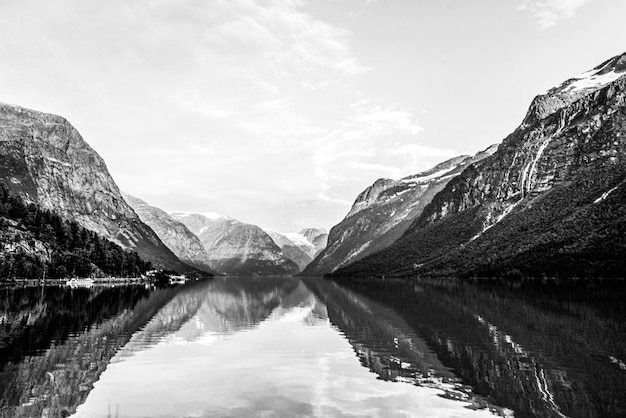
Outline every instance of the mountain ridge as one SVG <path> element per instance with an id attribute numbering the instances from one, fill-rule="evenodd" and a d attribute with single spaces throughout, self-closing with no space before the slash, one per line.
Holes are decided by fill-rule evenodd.
<path id="1" fill-rule="evenodd" d="M 334 276 L 387 275 L 414 276 L 500 276 L 504 275 L 622 277 L 626 261 L 623 256 L 626 245 L 624 230 L 626 215 L 620 201 L 626 194 L 623 186 L 626 182 L 626 122 L 626 54 L 622 54 L 585 73 L 587 77 L 614 72 L 620 75 L 611 81 L 597 85 L 587 84 L 569 97 L 567 88 L 584 78 L 570 79 L 534 99 L 521 125 L 507 137 L 493 157 L 470 166 L 438 193 L 402 237 L 389 248 L 335 272 Z"/>
<path id="2" fill-rule="evenodd" d="M 454 177 L 458 175 L 464 167 L 491 155 L 497 150 L 498 145 L 493 145 L 473 156 L 460 156 L 449 159 L 427 170 L 395 180 L 389 179 L 379 179 L 358 195 L 352 207 L 344 219 L 330 230 L 328 245 L 301 274 L 307 276 L 323 275 L 389 246 L 402 235 L 413 221 L 436 194 Z"/>

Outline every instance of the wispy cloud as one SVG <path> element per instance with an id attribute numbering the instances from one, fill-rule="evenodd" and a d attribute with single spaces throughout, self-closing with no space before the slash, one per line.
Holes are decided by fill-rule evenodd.
<path id="1" fill-rule="evenodd" d="M 120 187 L 166 209 L 184 209 L 225 213 L 245 221 L 271 224 L 294 216 L 324 219 L 322 226 L 330 227 L 328 219 L 341 219 L 358 192 L 378 177 L 396 177 L 417 171 L 441 160 L 439 151 L 416 145 L 421 128 L 411 108 L 383 101 L 372 101 L 359 83 L 372 69 L 356 55 L 350 30 L 313 16 L 304 0 L 210 0 L 162 0 L 149 2 L 61 0 L 34 0 L 27 2 L 0 2 L 0 24 L 5 42 L 0 42 L 1 99 L 65 115 L 81 132 L 87 141 L 103 156 Z M 293 206 L 306 201 L 309 212 Z M 29 26 L 16 16 L 29 16 Z"/>
<path id="2" fill-rule="evenodd" d="M 352 199 L 375 180 L 382 177 L 397 178 L 420 171 L 457 154 L 450 150 L 442 150 L 419 144 L 419 133 L 422 129 L 411 111 L 399 105 L 374 103 L 369 100 L 361 99 L 343 108 L 343 117 L 338 127 L 324 135 L 312 139 L 310 148 L 312 157 L 312 164 L 316 178 L 325 181 L 327 185 L 323 193 L 327 197 L 341 199 Z"/>
<path id="3" fill-rule="evenodd" d="M 592 0 L 522 0 L 522 3 L 517 7 L 521 10 L 528 11 L 532 13 L 540 27 L 544 28 L 548 28 L 555 25 L 560 21 L 565 19 L 572 18 L 580 7 L 581 7 Z"/>

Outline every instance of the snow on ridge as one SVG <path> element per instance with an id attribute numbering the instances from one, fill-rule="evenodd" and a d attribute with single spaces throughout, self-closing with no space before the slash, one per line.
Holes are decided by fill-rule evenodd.
<path id="1" fill-rule="evenodd" d="M 444 169 L 425 176 L 411 176 L 400 179 L 400 182 L 404 183 L 421 182 L 429 181 L 440 177 L 452 171 L 458 167 L 458 163 L 448 168 Z"/>
<path id="2" fill-rule="evenodd" d="M 313 247 L 313 244 L 308 241 L 305 236 L 298 233 L 282 233 L 280 234 L 286 237 L 295 244 L 299 246 L 302 246 Z"/>
<path id="3" fill-rule="evenodd" d="M 557 92 L 566 93 L 573 93 L 591 89 L 597 89 L 609 84 L 625 75 L 626 73 L 615 67 L 611 68 L 608 67 L 613 64 L 613 60 L 609 60 L 603 65 L 593 69 L 584 72 L 566 81 L 556 88 L 551 89 L 544 93 L 550 93 L 556 90 Z"/>
<path id="4" fill-rule="evenodd" d="M 216 220 L 214 219 L 226 218 L 231 219 L 224 215 L 223 215 L 213 212 L 201 212 L 199 214 L 209 219 Z"/>
<path id="5" fill-rule="evenodd" d="M 598 75 L 599 70 L 595 70 L 593 71 L 584 73 L 577 77 L 574 78 L 577 80 L 571 83 L 563 89 L 563 92 L 576 92 L 588 89 L 593 89 L 602 87 L 618 79 L 626 74 L 626 73 L 618 73 L 613 71 Z"/>
<path id="6" fill-rule="evenodd" d="M 173 211 L 168 213 L 173 216 L 187 217 L 195 215 L 199 215 L 211 220 L 224 219 L 233 219 L 225 215 L 220 214 L 213 212 L 206 212 L 186 211 Z"/>

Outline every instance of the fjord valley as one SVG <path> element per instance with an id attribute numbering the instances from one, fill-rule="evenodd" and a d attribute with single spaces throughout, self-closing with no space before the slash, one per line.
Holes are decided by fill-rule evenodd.
<path id="1" fill-rule="evenodd" d="M 626 55 L 622 53 L 626 4 L 618 0 L 546 0 L 414 2 L 308 0 L 200 2 L 188 0 L 84 2 L 34 0 L 30 2 L 1 2 L 0 85 L 0 102 L 0 417 L 124 417 L 419 417 L 615 418 L 626 416 Z"/>

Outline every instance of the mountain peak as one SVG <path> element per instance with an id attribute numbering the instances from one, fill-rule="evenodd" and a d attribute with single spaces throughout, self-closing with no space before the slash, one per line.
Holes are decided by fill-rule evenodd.
<path id="1" fill-rule="evenodd" d="M 605 88 L 618 82 L 626 76 L 626 53 L 616 56 L 591 69 L 565 81 L 559 85 L 548 90 L 535 97 L 522 123 L 522 127 L 532 126 L 535 122 L 543 119 L 570 105 L 581 98 Z"/>
<path id="2" fill-rule="evenodd" d="M 567 80 L 558 86 L 548 90 L 547 94 L 555 94 L 574 93 L 584 91 L 592 91 L 601 88 L 625 75 L 626 75 L 626 53 L 614 57 L 606 61 L 592 69 Z"/>

